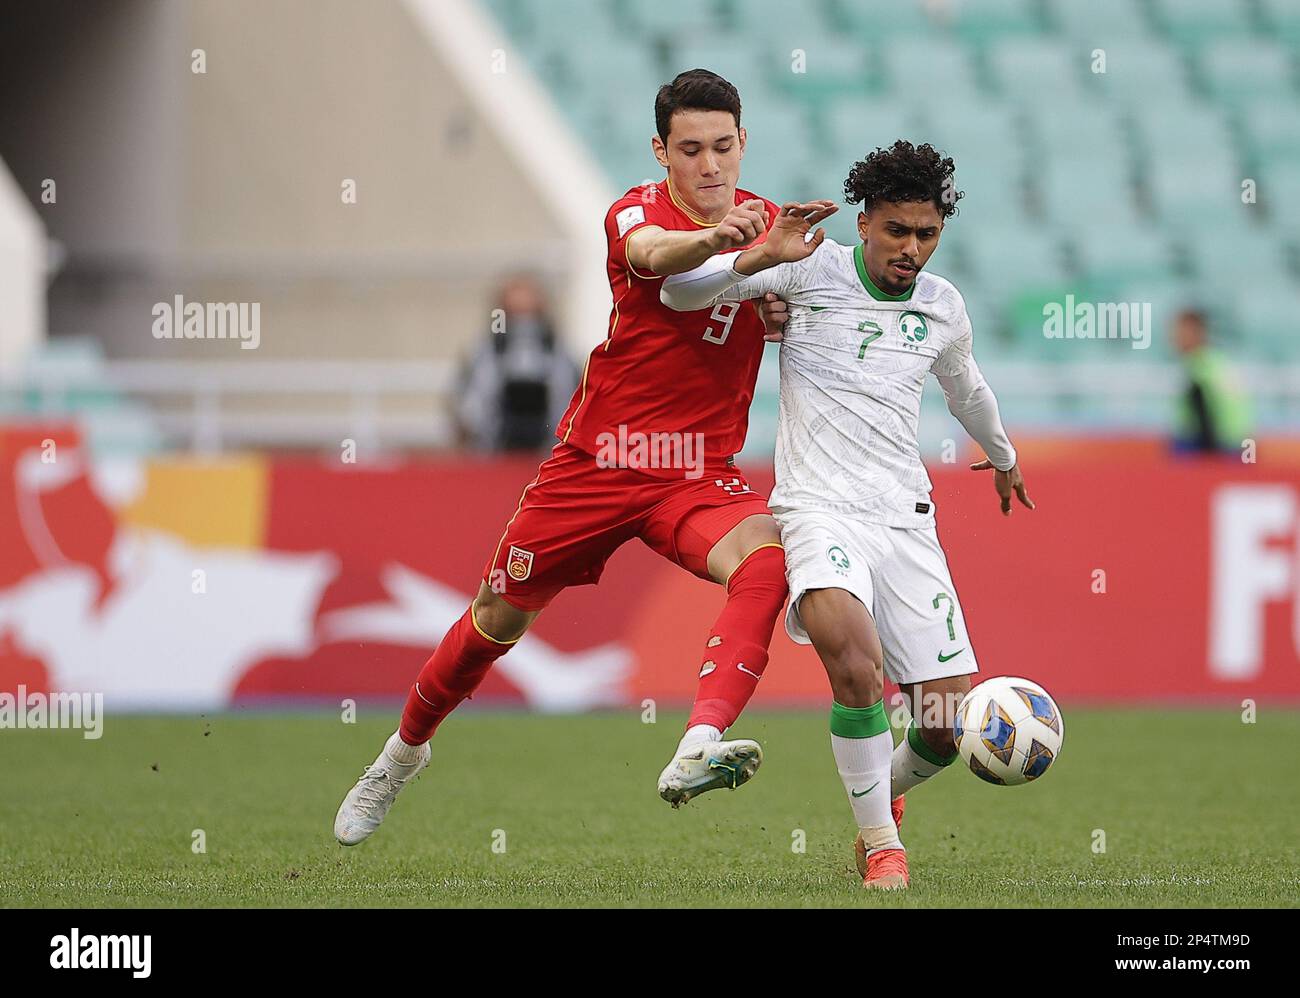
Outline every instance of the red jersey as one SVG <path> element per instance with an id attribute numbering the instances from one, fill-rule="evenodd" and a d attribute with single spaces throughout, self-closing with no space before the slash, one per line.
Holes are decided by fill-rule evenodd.
<path id="1" fill-rule="evenodd" d="M 626 239 L 644 225 L 687 231 L 711 227 L 683 205 L 666 181 L 632 189 L 612 205 L 604 219 L 609 251 L 607 266 L 613 301 L 607 339 L 590 353 L 580 384 L 556 431 L 560 440 L 596 455 L 603 440 L 618 439 L 621 425 L 625 434 L 702 434 L 705 463 L 713 468 L 741 449 L 764 344 L 762 319 L 753 303 L 720 303 L 712 309 L 677 313 L 660 302 L 661 276 L 633 269 L 626 257 Z M 736 205 L 757 196 L 737 188 Z M 765 199 L 771 223 L 779 212 L 778 206 Z"/>

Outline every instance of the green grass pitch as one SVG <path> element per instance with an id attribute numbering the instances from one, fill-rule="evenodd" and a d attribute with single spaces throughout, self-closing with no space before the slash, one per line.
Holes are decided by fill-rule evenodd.
<path id="1" fill-rule="evenodd" d="M 355 725 L 325 714 L 231 713 L 208 718 L 108 717 L 101 741 L 84 740 L 78 731 L 0 732 L 4 796 L 0 816 L 0 904 L 7 906 L 350 906 L 374 905 L 645 906 L 1294 906 L 1300 903 L 1300 779 L 1295 768 L 1300 712 L 1263 709 L 1251 725 L 1234 710 L 1069 710 L 1062 758 L 1040 783 L 1018 788 L 988 787 L 958 766 L 911 793 L 904 827 L 914 884 L 904 895 L 863 892 L 852 870 L 853 821 L 832 761 L 824 712 L 750 712 L 734 731 L 763 742 L 767 759 L 755 780 L 738 791 L 714 791 L 676 812 L 657 798 L 654 784 L 685 719 L 676 712 L 644 725 L 635 710 L 565 718 L 478 710 L 457 715 L 438 733 L 432 766 L 399 799 L 383 828 L 363 846 L 345 850 L 331 838 L 332 817 L 342 796 L 394 726 L 392 712 L 366 711 Z M 192 850 L 196 828 L 205 833 L 206 853 Z"/>

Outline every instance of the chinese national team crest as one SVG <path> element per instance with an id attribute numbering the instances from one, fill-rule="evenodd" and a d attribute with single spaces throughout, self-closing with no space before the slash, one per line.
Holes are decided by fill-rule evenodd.
<path id="1" fill-rule="evenodd" d="M 899 321 L 901 334 L 909 343 L 920 344 L 927 338 L 928 330 L 925 318 L 918 313 L 909 311 L 902 314 Z"/>
<path id="2" fill-rule="evenodd" d="M 530 551 L 512 545 L 509 550 L 507 561 L 507 571 L 510 578 L 517 582 L 522 582 L 529 578 L 533 566 L 534 554 Z"/>

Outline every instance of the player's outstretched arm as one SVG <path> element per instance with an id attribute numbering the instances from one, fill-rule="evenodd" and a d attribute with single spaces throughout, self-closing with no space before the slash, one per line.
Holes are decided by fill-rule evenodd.
<path id="1" fill-rule="evenodd" d="M 710 307 L 722 301 L 741 301 L 755 293 L 749 288 L 764 284 L 767 274 L 746 278 L 735 271 L 733 267 L 738 254 L 732 253 L 714 255 L 690 271 L 669 277 L 661 284 L 660 299 L 663 304 L 676 311 L 693 311 Z"/>
<path id="2" fill-rule="evenodd" d="M 783 205 L 777 219 L 773 222 L 764 243 L 740 254 L 734 264 L 736 271 L 743 276 L 749 276 L 779 264 L 797 262 L 811 256 L 825 239 L 825 230 L 819 228 L 813 233 L 813 227 L 839 210 L 832 201 L 819 200 L 806 203 L 789 202 Z"/>
<path id="3" fill-rule="evenodd" d="M 786 204 L 761 245 L 740 253 L 723 253 L 711 257 L 692 270 L 668 278 L 661 287 L 661 302 L 676 311 L 692 311 L 710 307 L 720 301 L 737 301 L 760 296 L 769 291 L 779 290 L 781 280 L 773 269 L 784 263 L 795 263 L 809 257 L 824 240 L 824 230 L 819 229 L 810 236 L 811 227 L 835 212 L 838 207 L 828 201 Z"/>
<path id="4" fill-rule="evenodd" d="M 1011 443 L 1001 420 L 997 400 L 972 356 L 967 355 L 964 369 L 954 375 L 937 375 L 950 412 L 961 422 L 966 431 L 983 449 L 987 457 L 971 465 L 971 471 L 993 470 L 995 488 L 999 496 L 1003 515 L 1011 515 L 1011 497 L 1013 492 L 1025 508 L 1034 509 L 1035 505 L 1027 493 L 1015 450 Z"/>
<path id="5" fill-rule="evenodd" d="M 693 270 L 715 254 L 732 250 L 758 239 L 770 224 L 766 203 L 760 199 L 752 199 L 733 207 L 716 227 L 688 232 L 664 229 L 657 226 L 646 226 L 629 235 L 626 250 L 628 262 L 635 268 L 662 276 L 670 276 Z"/>

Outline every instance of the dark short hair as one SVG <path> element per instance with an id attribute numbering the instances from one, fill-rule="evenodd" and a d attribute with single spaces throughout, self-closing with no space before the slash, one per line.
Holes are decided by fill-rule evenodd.
<path id="1" fill-rule="evenodd" d="M 952 158 L 942 156 L 928 143 L 917 146 L 900 138 L 888 150 L 878 148 L 864 159 L 854 164 L 844 184 L 845 200 L 852 205 L 861 202 L 864 211 L 868 212 L 879 202 L 932 202 L 943 220 L 957 212 L 957 201 L 965 195 L 956 189 L 953 180 L 955 165 Z"/>
<path id="2" fill-rule="evenodd" d="M 657 92 L 655 103 L 656 128 L 660 139 L 666 143 L 670 128 L 671 117 L 677 110 L 694 110 L 727 111 L 733 115 L 738 131 L 740 126 L 741 102 L 737 89 L 729 82 L 717 74 L 703 69 L 694 69 L 680 73 L 669 83 L 662 85 Z"/>

